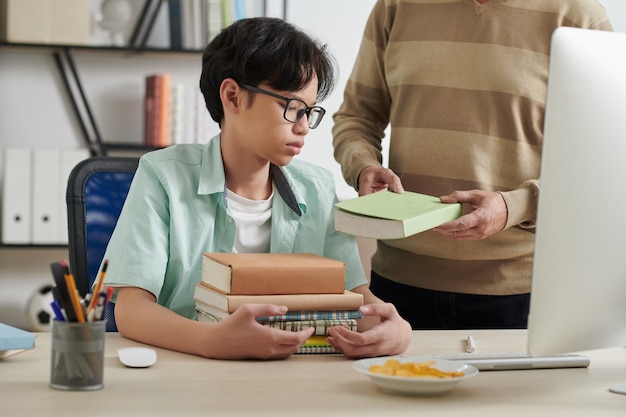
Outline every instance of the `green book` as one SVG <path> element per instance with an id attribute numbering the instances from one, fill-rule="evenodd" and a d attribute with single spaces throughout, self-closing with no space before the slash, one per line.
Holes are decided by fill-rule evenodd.
<path id="1" fill-rule="evenodd" d="M 369 238 L 380 239 L 395 239 L 404 238 L 431 229 L 461 216 L 463 206 L 459 203 L 442 203 L 438 197 L 406 191 L 402 193 L 396 193 L 389 191 L 381 191 L 337 203 L 334 216 L 336 230 L 347 234 Z"/>

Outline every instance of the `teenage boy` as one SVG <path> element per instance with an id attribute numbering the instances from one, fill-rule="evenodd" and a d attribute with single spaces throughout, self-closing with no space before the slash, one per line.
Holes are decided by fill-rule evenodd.
<path id="1" fill-rule="evenodd" d="M 403 353 L 412 338 L 409 324 L 399 316 L 394 307 L 376 298 L 369 290 L 354 239 L 334 231 L 333 205 L 336 201 L 334 177 L 322 168 L 292 159 L 301 152 L 306 134 L 318 125 L 326 111 L 315 103 L 326 97 L 334 85 L 334 65 L 331 57 L 323 46 L 290 24 L 276 18 L 254 18 L 237 21 L 222 31 L 204 50 L 200 88 L 212 118 L 219 124 L 221 133 L 204 145 L 178 145 L 146 154 L 142 157 L 120 218 L 105 255 L 109 262 L 105 284 L 116 287 L 116 323 L 122 336 L 152 345 L 211 358 L 226 359 L 256 358 L 265 359 L 287 358 L 298 350 L 314 329 L 292 332 L 262 326 L 254 319 L 259 316 L 284 314 L 287 307 L 267 304 L 246 304 L 218 324 L 195 321 L 193 291 L 201 276 L 202 252 L 245 252 L 314 253 L 346 262 L 346 288 L 364 295 L 364 304 L 358 333 L 339 326 L 330 330 L 329 342 L 348 357 L 364 357 Z"/>

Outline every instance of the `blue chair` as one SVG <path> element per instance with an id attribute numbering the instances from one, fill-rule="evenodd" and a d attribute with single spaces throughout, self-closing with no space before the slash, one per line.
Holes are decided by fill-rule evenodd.
<path id="1" fill-rule="evenodd" d="M 75 166 L 69 176 L 66 195 L 68 226 L 69 260 L 78 290 L 83 297 L 89 292 L 98 273 L 108 243 L 116 224 L 138 165 L 138 158 L 128 157 L 112 157 L 107 156 L 88 158 Z M 114 304 L 110 303 L 104 313 L 107 321 L 106 331 L 117 331 L 113 312 Z"/>

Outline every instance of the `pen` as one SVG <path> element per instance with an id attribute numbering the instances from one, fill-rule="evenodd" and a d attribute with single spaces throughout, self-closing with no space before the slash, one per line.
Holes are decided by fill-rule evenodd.
<path id="1" fill-rule="evenodd" d="M 63 313 L 60 305 L 57 299 L 54 299 L 50 304 L 52 309 L 54 313 L 55 319 L 58 321 L 66 321 L 66 319 Z"/>
<path id="2" fill-rule="evenodd" d="M 107 296 L 105 302 L 105 303 L 109 303 L 112 297 L 114 292 L 114 288 L 109 286 L 110 287 L 106 287 Z"/>
<path id="3" fill-rule="evenodd" d="M 98 301 L 93 311 L 95 316 L 95 320 L 102 320 L 103 318 L 103 312 L 106 302 L 107 295 L 107 291 L 101 291 L 98 295 Z"/>
<path id="4" fill-rule="evenodd" d="M 468 336 L 466 340 L 466 352 L 470 353 L 474 353 L 475 351 L 475 345 L 474 340 L 472 336 Z"/>
<path id="5" fill-rule="evenodd" d="M 50 265 L 54 280 L 56 285 L 53 289 L 54 298 L 58 301 L 67 321 L 76 321 L 77 317 L 74 308 L 73 302 L 70 296 L 65 279 L 64 267 L 63 269 L 60 262 L 55 262 Z"/>

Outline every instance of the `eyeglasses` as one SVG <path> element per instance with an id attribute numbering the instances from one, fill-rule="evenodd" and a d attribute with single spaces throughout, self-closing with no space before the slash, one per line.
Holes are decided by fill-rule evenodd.
<path id="1" fill-rule="evenodd" d="M 244 84 L 240 86 L 249 91 L 263 94 L 282 100 L 286 102 L 284 113 L 283 115 L 284 119 L 292 123 L 297 123 L 306 114 L 309 128 L 314 129 L 319 125 L 326 111 L 321 106 L 309 106 L 303 101 L 299 99 L 285 97 L 266 90 L 249 85 Z"/>

